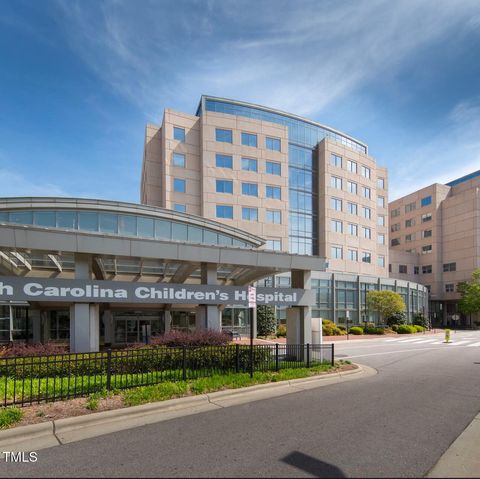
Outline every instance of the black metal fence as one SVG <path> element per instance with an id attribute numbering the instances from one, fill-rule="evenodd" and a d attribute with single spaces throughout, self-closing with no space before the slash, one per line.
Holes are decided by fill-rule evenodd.
<path id="1" fill-rule="evenodd" d="M 51 355 L 0 359 L 0 406 L 21 405 L 60 400 L 88 395 L 105 390 L 115 390 L 156 384 L 168 381 L 183 381 L 211 376 L 217 374 L 277 371 L 281 369 L 310 367 L 323 363 L 334 364 L 334 345 L 293 345 L 281 344 L 248 346 L 236 344 L 224 346 L 186 347 L 173 348 L 164 346 L 132 350 L 109 351 L 96 353 Z"/>

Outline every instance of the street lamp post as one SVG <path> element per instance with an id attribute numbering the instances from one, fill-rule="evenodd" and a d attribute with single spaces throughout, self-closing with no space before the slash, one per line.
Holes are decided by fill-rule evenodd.
<path id="1" fill-rule="evenodd" d="M 347 340 L 349 340 L 349 330 L 348 326 L 350 314 L 348 309 L 346 312 L 346 320 L 347 336 Z"/>

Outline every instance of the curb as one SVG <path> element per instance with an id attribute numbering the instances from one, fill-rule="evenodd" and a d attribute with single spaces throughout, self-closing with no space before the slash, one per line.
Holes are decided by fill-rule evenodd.
<path id="1" fill-rule="evenodd" d="M 251 386 L 243 388 L 221 391 L 190 397 L 186 397 L 79 416 L 19 427 L 0 432 L 0 450 L 6 451 L 11 450 L 29 452 L 99 436 L 123 430 L 199 413 L 289 394 L 328 385 L 375 375 L 378 371 L 366 366 L 358 365 L 357 369 L 336 373 Z"/>

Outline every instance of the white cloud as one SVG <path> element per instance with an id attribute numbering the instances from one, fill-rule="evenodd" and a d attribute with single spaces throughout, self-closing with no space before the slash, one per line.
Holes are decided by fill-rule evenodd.
<path id="1" fill-rule="evenodd" d="M 51 183 L 44 183 L 40 180 L 35 182 L 30 180 L 18 173 L 3 169 L 0 168 L 0 177 L 2 180 L 1 196 L 4 197 L 31 196 L 48 196 L 52 197 L 63 196 L 71 196 L 59 186 Z"/>
<path id="2" fill-rule="evenodd" d="M 205 93 L 252 101 L 304 115 L 314 115 L 334 101 L 360 87 L 370 80 L 392 77 L 399 71 L 404 60 L 418 49 L 448 35 L 473 27 L 478 19 L 478 2 L 470 0 L 447 1 L 443 0 L 401 1 L 372 0 L 368 2 L 319 2 L 315 1 L 291 2 L 270 1 L 256 2 L 141 2 L 141 9 L 136 2 L 105 1 L 95 10 L 88 10 L 83 2 L 59 1 L 60 9 L 59 24 L 63 25 L 71 46 L 96 73 L 114 89 L 134 103 L 149 115 L 159 116 L 164 107 L 188 107 L 192 110 L 201 93 Z"/>

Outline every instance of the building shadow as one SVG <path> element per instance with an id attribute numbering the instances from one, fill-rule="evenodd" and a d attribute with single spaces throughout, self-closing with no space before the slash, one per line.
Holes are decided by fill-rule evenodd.
<path id="1" fill-rule="evenodd" d="M 289 465 L 306 472 L 318 478 L 343 478 L 347 477 L 342 470 L 334 465 L 327 463 L 298 451 L 294 451 L 283 458 L 282 461 Z"/>

